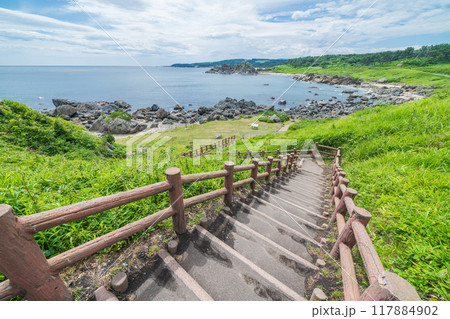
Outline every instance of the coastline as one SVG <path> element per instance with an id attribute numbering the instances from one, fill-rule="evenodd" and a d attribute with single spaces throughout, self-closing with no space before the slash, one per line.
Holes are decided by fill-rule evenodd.
<path id="1" fill-rule="evenodd" d="M 315 83 L 330 86 L 341 89 L 341 93 L 335 93 L 343 96 L 347 95 L 347 99 L 337 98 L 338 95 L 320 99 L 306 99 L 304 104 L 295 104 L 288 107 L 287 101 L 271 98 L 274 103 L 256 105 L 254 101 L 239 100 L 228 98 L 220 101 L 213 106 L 201 106 L 196 109 L 185 110 L 184 106 L 177 105 L 171 110 L 162 108 L 155 104 L 150 107 L 138 109 L 131 114 L 131 105 L 121 100 L 110 102 L 105 101 L 81 102 L 58 99 L 52 100 L 56 108 L 44 113 L 51 116 L 58 116 L 75 124 L 85 128 L 97 135 L 110 134 L 119 139 L 153 133 L 163 132 L 188 125 L 197 124 L 219 120 L 224 121 L 260 114 L 266 111 L 273 111 L 284 113 L 293 119 L 319 119 L 339 117 L 343 117 L 365 108 L 370 108 L 381 103 L 398 104 L 423 98 L 429 95 L 430 88 L 421 86 L 401 85 L 394 83 L 386 83 L 386 79 L 381 79 L 377 81 L 365 81 L 347 76 L 330 75 L 326 74 L 301 74 L 265 72 L 263 74 L 290 76 L 295 80 L 311 84 Z M 313 91 L 319 87 L 309 86 L 310 92 L 319 95 Z M 278 107 L 274 108 L 277 101 Z"/>

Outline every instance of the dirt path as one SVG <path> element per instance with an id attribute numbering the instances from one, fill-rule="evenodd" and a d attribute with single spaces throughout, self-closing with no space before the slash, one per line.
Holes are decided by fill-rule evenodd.
<path id="1" fill-rule="evenodd" d="M 287 124 L 282 127 L 277 131 L 279 132 L 286 132 L 290 126 L 291 125 L 295 122 L 293 122 L 288 124 Z"/>

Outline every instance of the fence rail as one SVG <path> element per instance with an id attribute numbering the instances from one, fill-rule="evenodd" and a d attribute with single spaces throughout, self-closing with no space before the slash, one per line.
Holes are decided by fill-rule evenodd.
<path id="1" fill-rule="evenodd" d="M 408 300 L 421 300 L 413 286 L 399 276 L 391 272 L 385 270 L 372 242 L 366 230 L 366 226 L 371 218 L 371 214 L 366 210 L 360 207 L 356 206 L 353 200 L 357 196 L 357 191 L 348 187 L 349 180 L 345 178 L 346 174 L 340 167 L 340 163 L 341 149 L 332 149 L 337 150 L 333 163 L 331 178 L 331 201 L 334 206 L 334 210 L 331 217 L 330 224 L 336 222 L 338 230 L 338 237 L 330 253 L 333 258 L 340 258 L 342 270 L 342 276 L 345 300 L 350 301 L 360 300 L 371 301 Z M 352 249 L 356 244 L 362 259 L 370 285 L 361 295 L 359 288 L 352 256 Z M 319 147 L 331 148 L 315 144 Z M 349 215 L 346 222 L 345 215 Z"/>
<path id="2" fill-rule="evenodd" d="M 236 142 L 236 137 L 234 136 L 230 136 L 232 137 L 225 138 L 216 142 L 216 143 L 201 146 L 199 149 L 192 150 L 181 154 L 181 157 L 191 157 L 191 158 L 195 157 L 202 156 L 209 153 L 213 150 L 219 148 L 223 148 L 227 147 L 231 145 Z"/>

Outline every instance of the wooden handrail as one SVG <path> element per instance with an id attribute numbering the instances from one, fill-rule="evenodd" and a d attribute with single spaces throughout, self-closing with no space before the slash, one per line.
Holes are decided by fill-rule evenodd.
<path id="1" fill-rule="evenodd" d="M 219 140 L 215 143 L 207 145 L 202 146 L 198 149 L 188 151 L 190 152 L 185 152 L 181 154 L 181 157 L 189 157 L 200 156 L 210 153 L 207 151 L 220 147 L 222 148 L 227 147 L 232 144 L 236 141 L 236 136 L 232 136 L 230 137 Z"/>
<path id="2" fill-rule="evenodd" d="M 102 197 L 74 204 L 35 214 L 19 217 L 20 223 L 30 232 L 35 233 L 67 223 L 74 221 L 120 206 L 127 204 L 161 193 L 170 189 L 171 187 L 167 181 L 163 181 L 158 183 L 107 196 Z"/>
<path id="3" fill-rule="evenodd" d="M 338 231 L 338 237 L 330 253 L 333 258 L 340 257 L 341 262 L 344 293 L 345 300 L 349 301 L 358 300 L 421 300 L 415 290 L 407 281 L 396 275 L 385 271 L 380 259 L 370 238 L 365 228 L 371 217 L 370 213 L 364 209 L 357 206 L 353 200 L 357 194 L 356 190 L 352 189 L 348 187 L 349 181 L 345 178 L 346 174 L 342 170 L 340 166 L 340 155 L 341 149 L 338 148 L 332 165 L 331 184 L 330 190 L 331 200 L 335 207 L 331 217 L 330 224 L 336 220 Z M 360 296 L 351 250 L 357 244 L 371 286 Z M 347 221 L 344 219 L 346 214 L 350 215 Z M 315 148 L 323 146 L 316 143 Z M 398 289 L 399 285 L 403 288 Z"/>
<path id="4" fill-rule="evenodd" d="M 186 184 L 195 182 L 224 177 L 229 173 L 225 170 L 221 170 L 219 171 L 215 171 L 204 173 L 193 174 L 181 176 L 181 178 L 182 184 Z"/>
<path id="5" fill-rule="evenodd" d="M 170 207 L 122 227 L 114 231 L 108 233 L 93 240 L 87 242 L 77 247 L 73 248 L 50 259 L 48 261 L 50 269 L 53 273 L 59 273 L 62 269 L 75 263 L 93 254 L 118 242 L 127 238 L 140 231 L 144 230 L 149 227 L 174 215 L 173 207 Z"/>

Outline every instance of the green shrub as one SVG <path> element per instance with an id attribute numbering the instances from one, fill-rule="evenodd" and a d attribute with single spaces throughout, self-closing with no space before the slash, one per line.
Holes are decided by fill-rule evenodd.
<path id="1" fill-rule="evenodd" d="M 102 136 L 102 140 L 108 143 L 113 144 L 115 141 L 114 135 L 113 137 L 111 134 L 106 134 Z"/>
<path id="2" fill-rule="evenodd" d="M 283 123 L 291 119 L 290 118 L 286 113 L 280 113 L 273 111 L 266 111 L 260 114 L 264 116 L 261 116 L 258 121 L 270 123 L 274 123 L 274 122 L 271 118 L 270 120 L 270 116 L 274 115 L 278 116 L 278 117 Z"/>
<path id="3" fill-rule="evenodd" d="M 111 119 L 119 118 L 124 120 L 126 121 L 130 121 L 132 118 L 130 114 L 126 112 L 121 109 L 118 110 L 113 112 L 112 112 L 108 118 L 107 119 L 107 123 Z"/>

